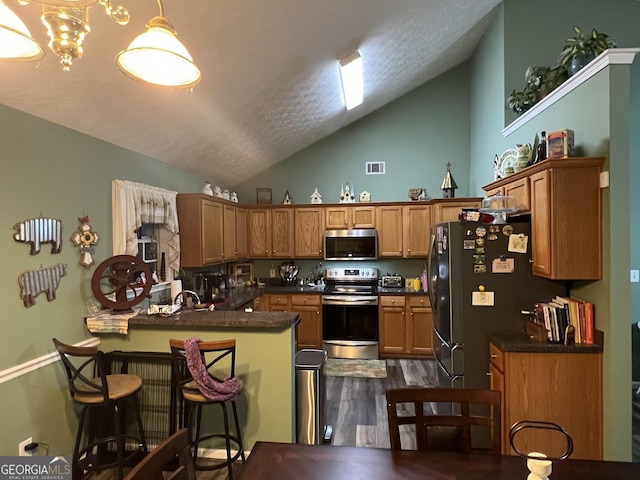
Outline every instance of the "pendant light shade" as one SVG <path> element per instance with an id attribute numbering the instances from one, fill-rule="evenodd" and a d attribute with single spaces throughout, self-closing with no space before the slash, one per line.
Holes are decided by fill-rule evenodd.
<path id="1" fill-rule="evenodd" d="M 191 56 L 185 47 L 176 37 L 176 33 L 170 22 L 164 16 L 156 16 L 150 20 L 147 26 L 148 30 L 133 40 L 127 50 L 120 52 L 116 58 L 116 63 L 119 69 L 126 75 L 140 82 L 170 88 L 179 88 L 190 89 L 199 84 L 202 79 L 201 72 L 195 65 Z"/>
<path id="2" fill-rule="evenodd" d="M 11 9 L 10 9 L 0 0 L 0 60 L 27 61 L 35 61 L 41 59 L 44 55 L 44 49 L 32 38 L 30 33 L 25 25 Z"/>

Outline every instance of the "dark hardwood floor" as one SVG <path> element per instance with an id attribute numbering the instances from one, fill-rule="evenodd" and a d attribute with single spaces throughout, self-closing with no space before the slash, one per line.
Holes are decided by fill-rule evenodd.
<path id="1" fill-rule="evenodd" d="M 395 360 L 387 359 L 387 379 L 339 377 L 326 377 L 326 423 L 334 428 L 331 444 L 341 446 L 357 446 L 381 448 L 389 448 L 385 392 L 388 388 L 398 388 L 408 386 L 435 386 L 435 367 L 434 360 Z"/>

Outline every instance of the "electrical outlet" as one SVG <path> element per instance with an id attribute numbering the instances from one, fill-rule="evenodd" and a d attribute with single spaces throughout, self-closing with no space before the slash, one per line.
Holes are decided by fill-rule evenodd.
<path id="1" fill-rule="evenodd" d="M 30 451 L 26 451 L 24 447 L 32 443 L 32 437 L 30 437 L 26 439 L 19 443 L 19 456 L 32 456 L 32 452 Z"/>

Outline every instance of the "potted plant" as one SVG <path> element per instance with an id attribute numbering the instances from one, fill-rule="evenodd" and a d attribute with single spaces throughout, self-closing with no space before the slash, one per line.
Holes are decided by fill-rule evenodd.
<path id="1" fill-rule="evenodd" d="M 532 91 L 528 84 L 522 91 L 517 91 L 514 89 L 511 94 L 507 99 L 506 103 L 509 108 L 513 111 L 519 115 L 523 114 L 525 112 L 533 106 L 537 101 L 536 95 Z"/>
<path id="2" fill-rule="evenodd" d="M 536 102 L 540 100 L 550 93 L 568 79 L 567 69 L 561 65 L 557 65 L 553 67 L 541 66 L 532 66 L 528 67 L 525 73 L 525 77 L 527 85 L 531 91 L 535 94 Z"/>
<path id="3" fill-rule="evenodd" d="M 592 60 L 608 48 L 614 48 L 616 45 L 615 41 L 606 34 L 598 32 L 594 27 L 589 35 L 584 33 L 580 27 L 576 25 L 573 29 L 575 36 L 565 39 L 565 45 L 558 58 L 558 64 L 566 68 L 570 76 L 574 74 L 581 68 Z"/>

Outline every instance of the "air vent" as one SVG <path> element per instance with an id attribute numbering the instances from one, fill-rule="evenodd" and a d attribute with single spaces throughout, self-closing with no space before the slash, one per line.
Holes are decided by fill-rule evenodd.
<path id="1" fill-rule="evenodd" d="M 385 174 L 385 162 L 366 162 L 365 167 L 365 173 L 368 175 L 376 175 L 381 174 L 381 175 Z"/>

